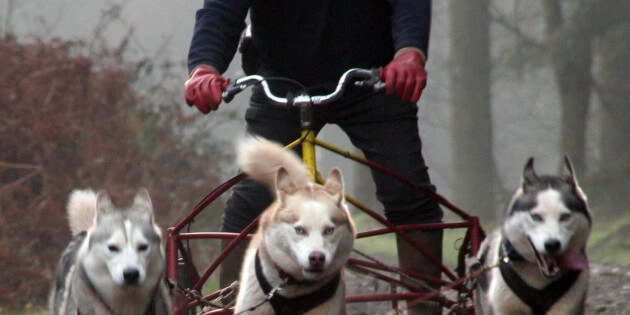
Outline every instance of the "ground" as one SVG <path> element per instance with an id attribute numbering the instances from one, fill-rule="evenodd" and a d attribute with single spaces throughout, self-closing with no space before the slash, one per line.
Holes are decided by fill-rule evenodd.
<path id="1" fill-rule="evenodd" d="M 587 303 L 587 314 L 630 314 L 630 265 L 613 265 L 592 263 L 591 268 L 591 282 L 589 288 Z"/>
<path id="2" fill-rule="evenodd" d="M 595 263 L 591 263 L 591 279 L 588 294 L 586 309 L 586 314 L 626 315 L 630 315 L 630 265 L 618 265 Z M 348 314 L 387 314 L 390 310 L 390 304 L 382 302 L 371 302 L 369 303 L 362 303 L 350 304 L 347 306 Z M 362 276 L 362 279 L 354 278 L 351 274 L 347 288 L 349 295 L 358 294 L 368 289 L 386 292 L 389 288 L 384 284 L 379 284 Z"/>

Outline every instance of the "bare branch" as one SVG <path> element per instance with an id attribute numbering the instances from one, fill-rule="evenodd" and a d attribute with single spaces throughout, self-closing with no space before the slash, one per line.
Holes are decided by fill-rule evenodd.
<path id="1" fill-rule="evenodd" d="M 492 21 L 496 23 L 508 31 L 512 33 L 524 44 L 530 47 L 539 50 L 544 50 L 543 44 L 538 41 L 525 33 L 518 25 L 514 23 L 507 17 L 497 8 L 495 6 L 491 5 L 489 9 L 489 13 Z"/>
<path id="2" fill-rule="evenodd" d="M 32 164 L 14 163 L 2 161 L 0 161 L 0 167 L 10 168 L 17 169 L 33 169 L 40 170 L 42 166 L 38 165 Z"/>
<path id="3" fill-rule="evenodd" d="M 564 21 L 560 4 L 557 0 L 542 0 L 543 5 L 544 19 L 546 24 L 548 37 L 552 37 L 554 33 L 555 33 L 561 29 L 564 23 Z"/>
<path id="4" fill-rule="evenodd" d="M 0 186 L 0 196 L 14 188 L 20 185 L 39 174 L 40 172 L 39 170 L 35 170 L 25 175 L 10 183 Z"/>

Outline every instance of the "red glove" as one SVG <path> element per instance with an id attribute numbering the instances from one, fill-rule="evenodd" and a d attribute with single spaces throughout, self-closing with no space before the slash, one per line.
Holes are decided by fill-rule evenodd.
<path id="1" fill-rule="evenodd" d="M 380 73 L 381 79 L 385 84 L 385 90 L 387 95 L 391 95 L 408 102 L 417 103 L 423 90 L 426 85 L 426 80 L 427 74 L 424 68 L 424 59 L 418 50 L 409 50 L 398 55 L 386 66 L 382 68 Z"/>
<path id="2" fill-rule="evenodd" d="M 205 114 L 217 109 L 222 100 L 222 93 L 226 88 L 228 84 L 228 80 L 222 77 L 217 71 L 212 68 L 203 66 L 195 69 L 188 80 L 184 83 L 184 94 L 187 104 L 191 106 L 194 105 L 198 108 L 198 110 Z"/>

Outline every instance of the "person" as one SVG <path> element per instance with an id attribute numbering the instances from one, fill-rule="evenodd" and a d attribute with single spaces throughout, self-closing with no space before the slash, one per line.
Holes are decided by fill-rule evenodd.
<path id="1" fill-rule="evenodd" d="M 351 68 L 380 68 L 386 93 L 375 93 L 355 88 L 349 90 L 336 102 L 313 109 L 313 130 L 318 133 L 326 123 L 337 124 L 348 136 L 353 144 L 369 159 L 407 176 L 420 185 L 433 189 L 421 151 L 421 141 L 418 128 L 418 102 L 426 83 L 425 61 L 427 56 L 431 16 L 431 0 L 354 0 L 338 1 L 328 0 L 306 1 L 282 0 L 259 1 L 245 0 L 205 0 L 203 7 L 198 11 L 188 56 L 189 79 L 184 84 L 185 101 L 205 114 L 217 110 L 228 81 L 223 75 L 236 52 L 248 12 L 251 20 L 251 43 L 256 49 L 256 73 L 266 77 L 284 77 L 300 82 L 316 95 L 331 92 L 342 73 Z M 431 223 L 441 222 L 443 213 L 437 202 L 374 170 L 372 175 L 377 188 L 377 197 L 383 205 L 386 218 L 394 224 Z M 260 87 L 255 87 L 245 114 L 247 132 L 287 144 L 300 136 L 299 109 L 276 107 L 269 102 Z M 235 186 L 226 206 L 222 220 L 222 231 L 240 233 L 272 200 L 271 194 L 261 184 L 245 179 Z M 425 273 L 439 278 L 441 271 L 402 239 L 397 239 L 398 259 L 401 268 Z M 436 231 L 413 231 L 407 233 L 435 257 L 442 259 L 442 230 Z M 242 254 L 246 245 L 242 244 L 223 264 L 220 276 L 222 287 L 237 279 Z M 268 81 L 275 95 L 300 92 L 299 87 L 280 81 Z M 428 303 L 415 309 L 409 314 L 440 314 L 442 308 Z"/>

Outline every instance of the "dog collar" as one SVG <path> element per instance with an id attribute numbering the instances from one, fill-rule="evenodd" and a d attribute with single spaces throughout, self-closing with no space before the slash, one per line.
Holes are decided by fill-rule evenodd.
<path id="1" fill-rule="evenodd" d="M 324 302 L 334 295 L 339 285 L 341 277 L 340 271 L 338 274 L 320 288 L 317 290 L 311 293 L 291 298 L 287 298 L 280 295 L 276 292 L 269 297 L 268 300 L 277 315 L 296 315 L 305 313 Z M 258 251 L 255 256 L 255 273 L 258 281 L 265 295 L 269 295 L 273 288 L 265 277 L 263 273 Z"/>
<path id="2" fill-rule="evenodd" d="M 503 248 L 504 254 L 503 252 L 504 257 L 508 257 L 510 261 L 525 261 L 524 257 L 519 253 L 511 242 L 506 238 L 504 243 L 503 244 Z"/>
<path id="3" fill-rule="evenodd" d="M 533 314 L 545 314 L 551 307 L 555 303 L 570 289 L 580 275 L 581 271 L 570 270 L 563 276 L 541 289 L 537 289 L 532 287 L 525 282 L 512 267 L 510 263 L 499 263 L 499 270 L 506 283 L 514 293 L 518 297 L 531 308 Z"/>

